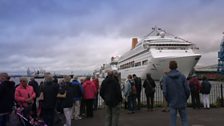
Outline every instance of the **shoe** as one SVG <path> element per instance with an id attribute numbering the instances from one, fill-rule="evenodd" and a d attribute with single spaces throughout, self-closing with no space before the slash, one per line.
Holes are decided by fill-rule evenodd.
<path id="1" fill-rule="evenodd" d="M 80 117 L 75 117 L 75 120 L 79 120 L 83 118 Z"/>

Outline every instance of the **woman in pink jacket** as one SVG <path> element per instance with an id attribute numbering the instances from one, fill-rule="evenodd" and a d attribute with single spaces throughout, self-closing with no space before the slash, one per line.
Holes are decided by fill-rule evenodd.
<path id="1" fill-rule="evenodd" d="M 95 98 L 97 91 L 95 85 L 91 80 L 90 82 L 90 76 L 89 76 L 85 78 L 87 79 L 86 80 L 83 85 L 84 94 L 84 98 L 86 105 L 86 113 L 87 117 L 93 117 L 93 102 Z"/>
<path id="2" fill-rule="evenodd" d="M 33 87 L 28 85 L 27 83 L 27 79 L 25 77 L 21 77 L 20 79 L 20 83 L 18 87 L 16 87 L 15 94 L 15 99 L 18 105 L 19 106 L 24 108 L 24 113 L 23 113 L 25 117 L 29 115 L 27 114 L 30 114 L 32 107 L 33 101 L 34 103 L 34 97 L 35 99 L 36 95 L 33 89 Z"/>

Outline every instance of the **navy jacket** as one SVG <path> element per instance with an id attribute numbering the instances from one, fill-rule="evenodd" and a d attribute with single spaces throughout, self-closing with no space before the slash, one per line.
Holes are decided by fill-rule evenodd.
<path id="1" fill-rule="evenodd" d="M 181 74 L 178 70 L 172 70 L 164 77 L 163 86 L 163 93 L 170 107 L 175 108 L 181 108 L 186 107 L 187 103 L 187 100 L 190 94 L 190 89 L 185 76 Z"/>

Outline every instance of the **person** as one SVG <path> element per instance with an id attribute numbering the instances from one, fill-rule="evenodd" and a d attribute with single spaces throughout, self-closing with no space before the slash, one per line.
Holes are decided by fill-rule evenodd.
<path id="1" fill-rule="evenodd" d="M 142 83 L 141 78 L 136 76 L 136 74 L 133 74 L 133 77 L 135 84 L 137 92 L 136 97 L 138 102 L 137 107 L 138 110 L 140 110 L 141 106 L 141 95 Z"/>
<path id="2" fill-rule="evenodd" d="M 7 73 L 0 73 L 0 126 L 6 126 L 9 118 L 9 116 L 12 111 L 13 106 L 14 102 L 15 84 L 13 81 L 9 81 L 9 77 Z"/>
<path id="3" fill-rule="evenodd" d="M 169 106 L 170 114 L 170 126 L 176 126 L 177 112 L 179 113 L 181 120 L 182 126 L 189 126 L 188 118 L 187 113 L 186 106 L 187 108 L 187 100 L 189 97 L 190 93 L 190 89 L 185 76 L 180 72 L 177 69 L 177 62 L 175 61 L 170 61 L 169 66 L 170 70 L 164 78 L 163 85 L 163 94 L 167 101 Z"/>
<path id="4" fill-rule="evenodd" d="M 127 99 L 128 103 L 128 112 L 129 114 L 133 113 L 131 114 L 135 113 L 136 101 L 136 90 L 135 85 L 133 80 L 132 75 L 128 75 L 127 78 L 126 82 L 125 80 L 124 91 L 124 95 Z"/>
<path id="5" fill-rule="evenodd" d="M 70 82 L 71 78 L 69 75 L 65 75 L 64 77 L 65 93 L 66 94 L 64 100 L 62 101 L 63 111 L 65 116 L 66 122 L 64 125 L 65 126 L 71 126 L 72 113 L 73 101 L 74 96 L 75 92 L 74 88 L 75 86 Z"/>
<path id="6" fill-rule="evenodd" d="M 63 114 L 63 101 L 65 98 L 65 96 L 63 98 L 64 93 L 65 95 L 66 90 L 66 84 L 65 86 L 66 82 L 65 84 L 64 79 L 63 79 L 59 81 L 58 85 L 59 87 L 57 97 L 56 106 L 56 110 L 59 114 Z M 58 96 L 61 95 L 62 95 L 62 97 Z"/>
<path id="7" fill-rule="evenodd" d="M 97 110 L 98 104 L 98 100 L 99 86 L 99 82 L 98 77 L 92 76 L 92 81 L 94 84 L 96 88 L 97 92 L 96 91 L 96 96 L 94 100 L 94 104 L 93 102 L 94 106 L 94 110 Z"/>
<path id="8" fill-rule="evenodd" d="M 211 85 L 209 81 L 208 81 L 206 76 L 204 76 L 202 77 L 201 90 L 203 101 L 203 105 L 205 109 L 209 109 L 210 107 L 209 96 L 211 89 Z"/>
<path id="9" fill-rule="evenodd" d="M 32 116 L 32 108 L 36 95 L 34 91 L 33 87 L 28 85 L 28 81 L 26 77 L 22 77 L 20 78 L 20 82 L 19 86 L 16 87 L 15 94 L 15 100 L 17 104 L 17 106 L 22 107 L 23 109 L 22 113 L 24 117 L 28 119 L 29 121 L 31 114 Z M 29 122 L 26 122 L 26 125 L 30 125 Z"/>
<path id="10" fill-rule="evenodd" d="M 55 112 L 56 102 L 57 98 L 55 97 L 57 96 L 59 87 L 58 84 L 53 82 L 53 78 L 51 74 L 49 73 L 45 73 L 44 78 L 45 79 L 44 82 L 41 92 L 43 92 L 42 110 L 43 118 L 44 122 L 49 126 L 53 126 L 54 124 L 54 120 Z"/>
<path id="11" fill-rule="evenodd" d="M 193 74 L 191 79 L 189 81 L 190 88 L 191 94 L 192 103 L 193 109 L 200 109 L 200 103 L 201 105 L 200 100 L 200 90 L 201 86 L 199 81 L 196 75 L 197 74 Z"/>
<path id="12" fill-rule="evenodd" d="M 86 80 L 83 85 L 84 94 L 84 98 L 86 105 L 86 116 L 89 117 L 93 117 L 93 102 L 95 98 L 97 90 L 96 92 L 96 88 L 93 82 L 91 81 L 90 80 L 90 76 L 88 76 L 87 75 Z"/>
<path id="13" fill-rule="evenodd" d="M 143 86 L 145 89 L 145 93 L 147 101 L 147 108 L 149 112 L 150 108 L 152 112 L 153 111 L 154 105 L 154 99 L 155 89 L 156 85 L 154 79 L 152 78 L 150 73 L 148 73 L 147 75 L 146 73 L 146 78 L 143 84 Z"/>
<path id="14" fill-rule="evenodd" d="M 73 108 L 74 116 L 75 120 L 83 119 L 80 117 L 80 106 L 81 100 L 83 93 L 83 89 L 81 83 L 79 83 L 78 78 L 79 77 L 74 77 L 73 82 L 72 80 L 72 84 L 74 87 L 74 91 L 75 95 L 74 93 L 73 104 Z"/>
<path id="15" fill-rule="evenodd" d="M 39 92 L 39 88 L 38 83 L 33 76 L 32 78 L 31 76 L 31 78 L 28 84 L 33 87 L 34 91 L 36 95 L 35 99 L 34 97 L 34 102 L 32 108 L 33 116 L 36 117 L 37 117 L 37 111 L 36 98 L 39 97 L 40 93 Z"/>
<path id="16" fill-rule="evenodd" d="M 84 92 L 83 87 L 84 81 L 85 83 L 85 78 L 81 78 L 80 81 L 80 83 L 82 87 L 83 92 L 82 95 L 80 107 L 80 112 L 81 118 L 87 117 L 86 116 L 86 106 L 85 101 L 83 97 Z"/>
<path id="17" fill-rule="evenodd" d="M 121 92 L 121 88 L 117 78 L 116 77 L 111 70 L 107 72 L 107 76 L 103 81 L 100 90 L 100 95 L 104 101 L 106 106 L 105 125 L 106 126 L 118 126 L 119 116 L 121 107 L 122 97 Z"/>
<path id="18" fill-rule="evenodd" d="M 168 112 L 169 110 L 168 109 L 168 105 L 166 100 L 164 96 L 163 97 L 163 107 L 162 112 Z M 165 71 L 163 77 L 162 75 L 159 82 L 160 84 L 160 88 L 162 92 L 163 89 L 163 85 L 164 77 L 167 75 L 167 71 L 166 73 Z"/>

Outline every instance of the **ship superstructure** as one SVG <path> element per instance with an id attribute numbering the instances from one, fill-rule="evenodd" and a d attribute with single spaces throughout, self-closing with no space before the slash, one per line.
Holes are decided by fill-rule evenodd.
<path id="1" fill-rule="evenodd" d="M 124 79 L 130 74 L 135 74 L 140 77 L 144 79 L 146 74 L 146 73 L 150 73 L 155 80 L 159 80 L 160 78 L 164 73 L 169 71 L 169 62 L 173 60 L 177 61 L 178 65 L 178 70 L 181 71 L 186 77 L 191 72 L 193 68 L 199 60 L 201 56 L 199 53 L 197 53 L 199 49 L 192 43 L 168 33 L 160 28 L 155 27 L 151 33 L 145 37 L 144 37 L 139 43 L 137 38 L 133 38 L 132 41 L 132 46 L 131 50 L 130 50 L 120 57 L 118 61 L 118 70 L 121 74 L 121 78 Z"/>

